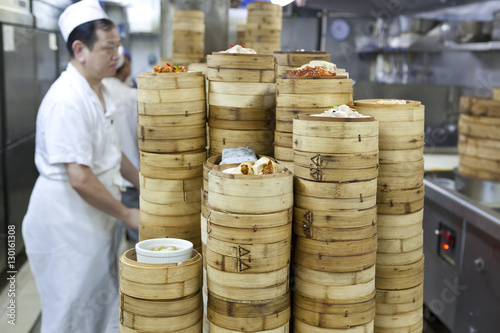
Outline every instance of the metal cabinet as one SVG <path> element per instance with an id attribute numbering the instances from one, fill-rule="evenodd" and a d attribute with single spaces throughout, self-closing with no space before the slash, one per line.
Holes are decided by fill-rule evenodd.
<path id="1" fill-rule="evenodd" d="M 38 176 L 38 172 L 34 164 L 34 157 L 35 141 L 34 134 L 5 152 L 6 162 L 5 167 L 6 173 L 5 185 L 8 205 L 7 210 L 7 217 L 9 224 L 16 226 L 16 254 L 20 252 L 24 247 L 24 243 L 21 236 L 22 222 L 28 206 L 30 196 L 34 185 Z"/>
<path id="2" fill-rule="evenodd" d="M 467 224 L 467 236 L 465 242 L 461 283 L 455 287 L 460 295 L 460 300 L 457 312 L 457 322 L 456 326 L 460 328 L 459 332 L 476 333 L 486 333 L 495 331 L 500 325 L 500 241 L 495 239 L 478 228 L 471 224 Z"/>
<path id="3" fill-rule="evenodd" d="M 6 131 L 6 141 L 3 145 L 8 145 L 35 131 L 36 105 L 35 84 L 35 45 L 34 40 L 36 36 L 36 31 L 28 27 L 21 27 L 3 24 L 2 27 L 4 47 L 3 52 L 3 65 L 4 79 L 4 102 L 5 108 L 2 112 L 6 123 L 4 128 Z"/>
<path id="4" fill-rule="evenodd" d="M 36 37 L 36 56 L 37 98 L 36 108 L 38 108 L 43 98 L 52 84 L 56 79 L 58 74 L 57 63 L 57 33 L 38 30 Z"/>

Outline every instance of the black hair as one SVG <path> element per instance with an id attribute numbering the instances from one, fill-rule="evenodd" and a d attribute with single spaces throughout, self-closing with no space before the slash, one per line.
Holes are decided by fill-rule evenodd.
<path id="1" fill-rule="evenodd" d="M 125 63 L 124 63 L 121 67 L 117 69 L 116 74 L 117 75 L 119 75 L 121 73 L 125 66 L 124 67 Z M 127 54 L 123 54 L 125 55 L 123 56 L 129 60 L 129 62 L 131 61 L 131 57 Z"/>
<path id="2" fill-rule="evenodd" d="M 73 29 L 73 30 L 70 34 L 66 43 L 66 47 L 69 53 L 71 58 L 74 58 L 74 53 L 72 48 L 72 44 L 77 40 L 81 41 L 85 45 L 92 51 L 94 45 L 97 40 L 97 35 L 96 31 L 99 30 L 110 31 L 115 27 L 114 23 L 108 19 L 99 19 L 88 22 L 82 24 Z"/>

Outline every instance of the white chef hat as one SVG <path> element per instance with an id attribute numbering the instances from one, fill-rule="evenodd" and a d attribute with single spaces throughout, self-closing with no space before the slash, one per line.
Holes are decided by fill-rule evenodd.
<path id="1" fill-rule="evenodd" d="M 85 23 L 96 20 L 101 19 L 108 19 L 107 15 L 100 5 L 98 0 L 82 0 L 74 4 L 73 4 L 66 8 L 59 18 L 58 24 L 64 39 L 67 43 L 69 36 L 74 29 L 78 26 Z"/>

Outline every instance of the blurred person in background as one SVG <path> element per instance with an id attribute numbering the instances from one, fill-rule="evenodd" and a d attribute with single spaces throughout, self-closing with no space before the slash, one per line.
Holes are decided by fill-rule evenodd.
<path id="1" fill-rule="evenodd" d="M 124 188 L 122 175 L 137 188 L 139 182 L 137 169 L 121 151 L 116 123 L 117 113 L 115 104 L 108 90 L 101 83 L 102 77 L 113 76 L 117 68 L 120 39 L 118 31 L 96 0 L 83 0 L 68 7 L 61 15 L 58 23 L 71 58 L 67 68 L 49 89 L 40 106 L 37 117 L 36 134 L 35 163 L 40 174 L 34 187 L 23 223 L 23 236 L 30 265 L 40 296 L 42 308 L 41 333 L 115 333 L 119 331 L 117 261 L 114 239 L 116 220 L 120 218 L 128 227 L 137 228 L 139 223 L 139 209 L 125 207 L 120 200 L 120 190 Z"/>
<path id="2" fill-rule="evenodd" d="M 137 128 L 138 124 L 137 107 L 137 90 L 127 85 L 126 83 L 130 76 L 131 68 L 131 58 L 126 49 L 120 46 L 119 51 L 119 60 L 117 65 L 118 69 L 113 77 L 103 78 L 102 83 L 109 92 L 117 107 L 117 120 L 116 124 L 118 129 L 123 152 L 136 168 L 139 169 L 139 153 Z M 126 190 L 122 194 L 122 203 L 128 207 L 133 208 L 139 208 L 139 195 L 138 190 L 132 183 L 125 181 Z M 130 242 L 135 243 L 138 241 L 138 230 L 133 228 L 127 227 L 119 220 L 117 227 L 115 240 L 118 245 L 122 238 L 124 229 L 126 228 L 126 237 Z"/>

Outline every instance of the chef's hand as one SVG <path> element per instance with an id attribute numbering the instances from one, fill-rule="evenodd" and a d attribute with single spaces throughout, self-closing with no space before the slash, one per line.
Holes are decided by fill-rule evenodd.
<path id="1" fill-rule="evenodd" d="M 128 208 L 128 209 L 127 213 L 123 221 L 125 225 L 134 229 L 138 229 L 139 225 L 139 209 L 133 208 Z"/>

